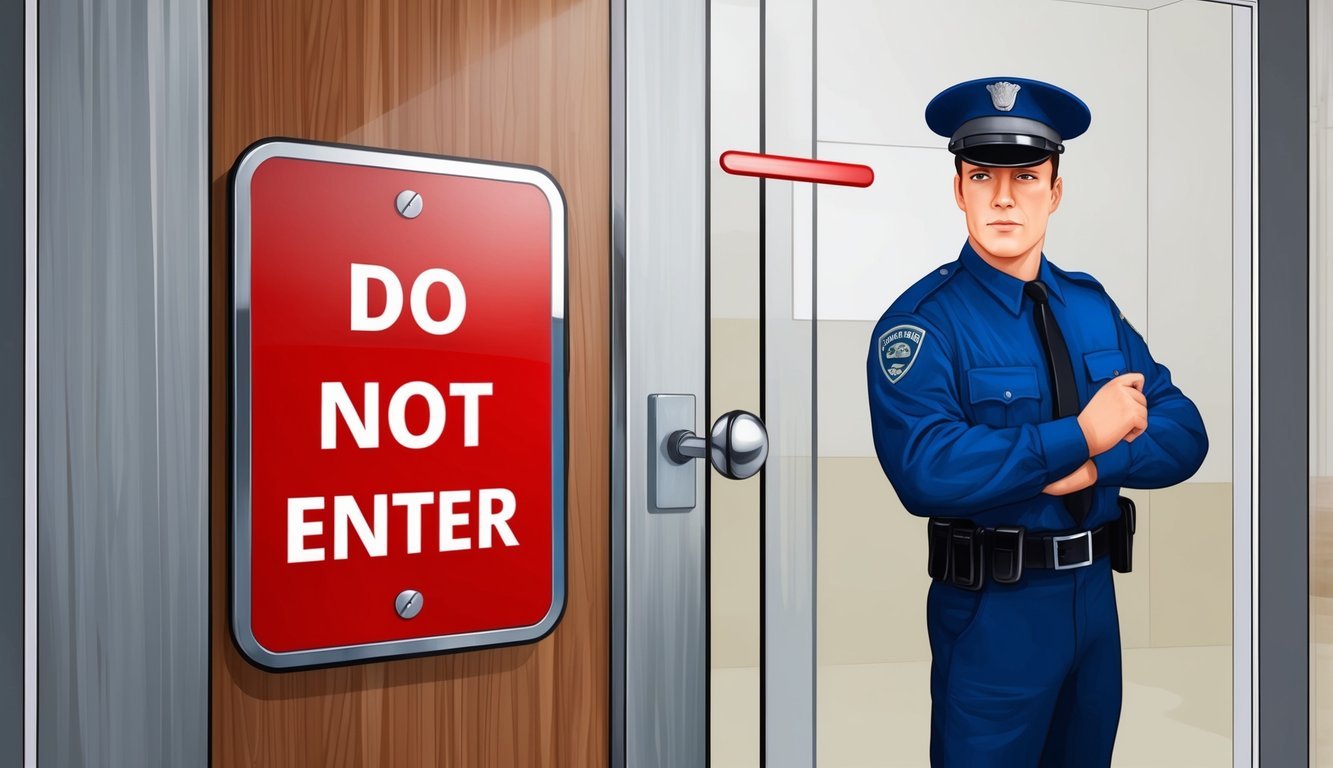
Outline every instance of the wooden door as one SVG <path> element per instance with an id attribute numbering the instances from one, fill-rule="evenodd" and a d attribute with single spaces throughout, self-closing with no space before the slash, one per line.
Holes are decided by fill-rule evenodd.
<path id="1" fill-rule="evenodd" d="M 576 0 L 214 0 L 211 9 L 211 562 L 211 753 L 214 766 L 600 766 L 608 764 L 609 318 L 609 3 Z M 227 173 L 248 144 L 272 135 L 536 165 L 551 171 L 563 188 L 568 202 L 569 312 L 568 594 L 565 614 L 553 633 L 537 643 L 403 660 L 285 673 L 264 672 L 241 657 L 232 639 L 228 619 L 227 517 L 229 508 L 228 333 Z"/>

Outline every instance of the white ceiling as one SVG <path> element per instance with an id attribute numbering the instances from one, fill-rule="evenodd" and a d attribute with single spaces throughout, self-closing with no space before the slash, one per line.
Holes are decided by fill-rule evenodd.
<path id="1" fill-rule="evenodd" d="M 1088 4 L 1125 8 L 1149 10 L 1171 4 L 1180 0 L 1058 0 L 1062 2 L 1074 2 Z"/>

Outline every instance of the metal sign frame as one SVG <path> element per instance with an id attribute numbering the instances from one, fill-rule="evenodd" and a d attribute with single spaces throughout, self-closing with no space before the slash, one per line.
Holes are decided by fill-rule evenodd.
<path id="1" fill-rule="evenodd" d="M 566 514 L 568 337 L 565 313 L 567 292 L 567 215 L 563 192 L 552 176 L 539 167 L 277 138 L 259 140 L 241 153 L 230 174 L 229 184 L 232 273 L 231 294 L 232 316 L 230 424 L 232 428 L 229 538 L 231 627 L 234 640 L 247 658 L 258 666 L 278 670 L 321 666 L 515 644 L 539 640 L 553 630 L 564 612 L 566 597 Z M 258 167 L 274 157 L 531 184 L 543 193 L 551 209 L 551 407 L 552 595 L 549 609 L 537 624 L 482 631 L 276 653 L 263 647 L 253 634 L 251 607 L 251 457 L 251 182 Z"/>

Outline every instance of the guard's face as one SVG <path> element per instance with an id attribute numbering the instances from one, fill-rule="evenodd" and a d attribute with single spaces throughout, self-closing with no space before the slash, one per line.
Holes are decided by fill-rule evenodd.
<path id="1" fill-rule="evenodd" d="M 958 207 L 965 212 L 968 230 L 972 240 L 990 255 L 1002 259 L 1021 257 L 1033 252 L 1040 253 L 1049 217 L 1058 207 L 1062 193 L 1062 177 L 1051 184 L 1052 162 L 1048 159 L 1036 166 L 1013 168 L 981 166 L 962 161 L 962 176 L 955 176 L 955 194 Z"/>

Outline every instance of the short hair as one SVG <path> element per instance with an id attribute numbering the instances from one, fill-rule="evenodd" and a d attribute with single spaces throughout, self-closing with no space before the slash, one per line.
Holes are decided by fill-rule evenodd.
<path id="1" fill-rule="evenodd" d="M 1052 162 L 1052 175 L 1050 181 L 1052 188 L 1055 181 L 1059 175 L 1059 171 L 1060 153 L 1053 153 L 1048 157 Z M 954 162 L 957 175 L 961 176 L 962 157 L 956 154 L 954 156 Z"/>

